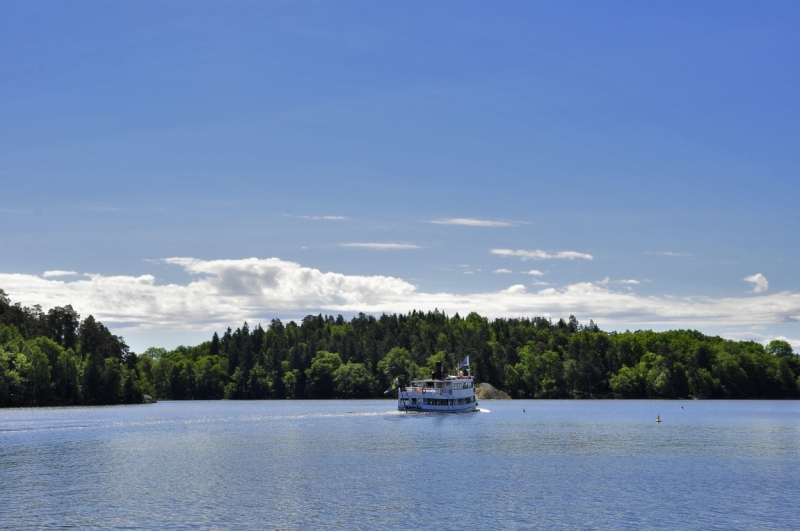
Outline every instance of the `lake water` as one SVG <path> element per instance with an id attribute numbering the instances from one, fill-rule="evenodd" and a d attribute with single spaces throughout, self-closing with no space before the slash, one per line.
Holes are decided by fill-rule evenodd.
<path id="1" fill-rule="evenodd" d="M 0 410 L 0 528 L 290 529 L 797 529 L 800 525 L 800 402 L 723 401 L 480 401 L 487 412 L 447 415 L 412 415 L 394 412 L 394 401 L 348 401 L 165 402 L 139 406 Z"/>

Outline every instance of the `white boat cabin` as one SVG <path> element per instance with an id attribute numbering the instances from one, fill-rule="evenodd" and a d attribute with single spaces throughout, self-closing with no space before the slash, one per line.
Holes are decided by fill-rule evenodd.
<path id="1" fill-rule="evenodd" d="M 432 379 L 414 380 L 408 387 L 400 387 L 398 391 L 398 410 L 424 412 L 462 412 L 475 411 L 478 405 L 475 393 L 474 380 L 469 371 L 467 375 L 462 374 L 442 376 L 441 362 L 437 362 Z"/>

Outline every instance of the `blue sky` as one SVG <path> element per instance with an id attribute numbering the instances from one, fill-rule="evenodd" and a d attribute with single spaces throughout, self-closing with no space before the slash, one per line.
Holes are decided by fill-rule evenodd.
<path id="1" fill-rule="evenodd" d="M 0 286 L 16 301 L 47 306 L 72 303 L 82 315 L 95 314 L 137 349 L 201 341 L 223 326 L 302 316 L 309 312 L 405 311 L 409 308 L 475 311 L 493 316 L 542 315 L 596 320 L 603 329 L 687 328 L 760 341 L 783 336 L 800 348 L 800 163 L 800 8 L 795 3 L 681 2 L 619 3 L 353 2 L 5 2 L 0 9 Z"/>

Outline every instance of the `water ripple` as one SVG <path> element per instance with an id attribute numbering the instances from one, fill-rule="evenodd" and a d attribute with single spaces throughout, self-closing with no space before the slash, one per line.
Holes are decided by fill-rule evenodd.
<path id="1" fill-rule="evenodd" d="M 173 529 L 465 529 L 790 529 L 800 517 L 800 408 L 796 402 L 491 401 L 485 414 L 441 415 L 407 415 L 394 410 L 392 401 L 168 402 L 145 406 L 1 410 L 0 415 L 0 528 Z M 657 413 L 664 422 L 653 423 Z"/>

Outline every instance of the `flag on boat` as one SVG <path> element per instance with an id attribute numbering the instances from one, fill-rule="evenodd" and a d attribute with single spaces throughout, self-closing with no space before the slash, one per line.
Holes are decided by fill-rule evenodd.
<path id="1" fill-rule="evenodd" d="M 396 379 L 392 382 L 391 387 L 384 392 L 384 395 L 388 395 L 391 391 L 395 390 L 399 387 L 401 386 L 399 378 L 394 378 Z"/>
<path id="2" fill-rule="evenodd" d="M 469 366 L 469 356 L 468 356 L 458 365 L 458 369 L 459 368 L 466 366 Z"/>

